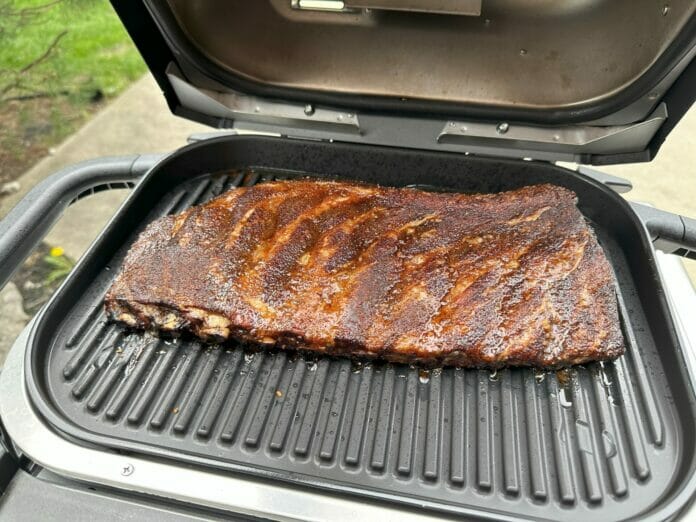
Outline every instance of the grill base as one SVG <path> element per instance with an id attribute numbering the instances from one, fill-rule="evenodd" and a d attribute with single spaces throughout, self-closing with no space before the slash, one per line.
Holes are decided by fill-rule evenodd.
<path id="1" fill-rule="evenodd" d="M 595 221 L 595 230 L 616 272 L 628 353 L 614 363 L 576 368 L 560 376 L 519 369 L 496 372 L 450 369 L 425 373 L 407 366 L 375 363 L 362 365 L 339 359 L 310 360 L 289 353 L 250 352 L 239 346 L 209 347 L 190 340 L 161 340 L 107 323 L 102 310 L 103 296 L 138 230 L 130 230 L 115 255 L 83 262 L 93 272 L 68 285 L 43 313 L 31 339 L 29 386 L 34 401 L 53 426 L 78 438 L 116 448 L 166 456 L 174 459 L 460 514 L 476 512 L 498 518 L 507 514 L 573 520 L 601 513 L 603 518 L 630 518 L 643 513 L 666 496 L 670 482 L 682 472 L 680 457 L 686 435 L 679 420 L 689 410 L 687 403 L 671 398 L 679 380 L 664 378 L 665 361 L 657 348 L 634 283 L 635 269 L 615 233 Z M 258 182 L 258 176 L 214 175 L 186 181 L 167 191 L 137 228 L 154 218 L 207 200 L 233 184 Z"/>

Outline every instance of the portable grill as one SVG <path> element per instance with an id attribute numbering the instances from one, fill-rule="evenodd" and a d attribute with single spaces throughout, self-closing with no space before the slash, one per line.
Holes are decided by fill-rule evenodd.
<path id="1" fill-rule="evenodd" d="M 176 113 L 228 131 L 194 138 L 190 145 L 168 155 L 103 159 L 71 167 L 40 184 L 0 223 L 0 274 L 3 284 L 71 201 L 105 188 L 134 187 L 131 195 L 58 291 L 17 340 L 0 377 L 0 415 L 7 452 L 24 469 L 13 478 L 0 509 L 14 515 L 51 503 L 57 519 L 79 506 L 101 516 L 252 517 L 292 520 L 461 518 L 578 520 L 593 516 L 608 520 L 670 520 L 686 512 L 696 492 L 696 355 L 693 290 L 673 257 L 654 250 L 696 257 L 696 221 L 625 201 L 617 192 L 631 187 L 622 180 L 582 167 L 575 171 L 552 164 L 557 160 L 601 164 L 650 160 L 695 97 L 696 7 L 685 1 L 657 7 L 650 2 L 593 5 L 539 8 L 536 3 L 379 1 L 150 2 L 112 2 Z M 456 369 L 426 371 L 410 366 L 251 351 L 242 346 L 208 346 L 189 339 L 164 339 L 129 331 L 106 321 L 102 299 L 131 244 L 150 221 L 203 202 L 233 187 L 300 176 L 328 177 L 459 192 L 496 192 L 536 183 L 552 183 L 573 189 L 616 274 L 619 308 L 627 353 L 613 363 L 585 365 L 559 374 L 516 368 L 496 372 Z M 570 44 L 600 20 L 609 33 L 579 49 Z M 648 35 L 613 30 L 621 15 L 653 29 Z M 582 55 L 601 49 L 610 54 L 604 71 L 604 57 Z M 529 30 L 530 19 L 551 33 Z M 429 63 L 434 77 L 417 70 Z M 594 66 L 602 73 L 588 82 Z M 551 85 L 531 81 L 538 75 Z"/>

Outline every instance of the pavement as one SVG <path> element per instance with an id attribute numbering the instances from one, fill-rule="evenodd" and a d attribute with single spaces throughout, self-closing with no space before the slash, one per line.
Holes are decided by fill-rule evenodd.
<path id="1" fill-rule="evenodd" d="M 0 200 L 0 218 L 5 215 L 28 190 L 45 177 L 65 166 L 84 160 L 105 156 L 139 153 L 168 152 L 184 145 L 188 135 L 212 129 L 171 115 L 157 84 L 148 74 L 134 84 L 77 132 L 18 179 L 20 187 L 17 192 Z M 633 182 L 634 189 L 626 195 L 628 199 L 651 203 L 662 209 L 696 218 L 696 105 L 674 129 L 655 160 L 649 163 L 602 167 L 603 171 L 626 178 Z M 100 193 L 81 200 L 71 206 L 47 236 L 45 241 L 54 246 L 61 246 L 69 257 L 78 259 L 96 237 L 127 195 L 127 189 Z M 4 352 L 28 318 L 22 309 L 17 290 L 11 283 L 0 294 L 0 362 L 4 359 Z M 696 261 L 686 261 L 685 265 L 692 281 L 696 285 Z"/>
<path id="2" fill-rule="evenodd" d="M 186 138 L 193 133 L 212 130 L 210 128 L 172 115 L 158 86 L 152 77 L 148 74 L 136 82 L 46 157 L 19 178 L 20 190 L 10 196 L 0 199 L 0 218 L 6 214 L 31 188 L 44 178 L 66 166 L 82 161 L 99 157 L 146 153 L 169 152 L 186 144 Z M 63 247 L 67 255 L 75 259 L 79 258 L 128 194 L 127 189 L 102 192 L 81 200 L 69 207 L 64 216 L 49 233 L 46 240 L 50 244 Z"/>
<path id="3" fill-rule="evenodd" d="M 0 292 L 0 333 L 0 367 L 15 338 L 19 335 L 29 319 L 22 307 L 22 297 L 16 286 L 12 283 L 8 283 Z"/>

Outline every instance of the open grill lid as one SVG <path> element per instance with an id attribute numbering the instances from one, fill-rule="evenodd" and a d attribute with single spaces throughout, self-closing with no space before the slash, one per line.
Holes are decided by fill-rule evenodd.
<path id="1" fill-rule="evenodd" d="M 275 0 L 261 1 L 111 0 L 163 91 L 173 113 L 220 128 L 252 130 L 300 137 L 595 164 L 650 161 L 665 138 L 693 102 L 696 95 L 696 6 L 692 0 L 618 2 L 606 0 L 577 0 L 561 3 L 545 0 Z"/>

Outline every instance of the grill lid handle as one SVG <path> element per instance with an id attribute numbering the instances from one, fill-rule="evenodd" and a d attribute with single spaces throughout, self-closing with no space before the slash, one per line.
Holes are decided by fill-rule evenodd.
<path id="1" fill-rule="evenodd" d="M 0 223 L 0 290 L 4 287 L 19 266 L 42 239 L 70 204 L 80 198 L 102 190 L 125 186 L 132 187 L 140 177 L 152 168 L 162 156 L 156 155 L 131 155 L 119 157 L 110 157 L 87 161 L 70 166 L 50 176 L 34 187 L 7 215 Z"/>

